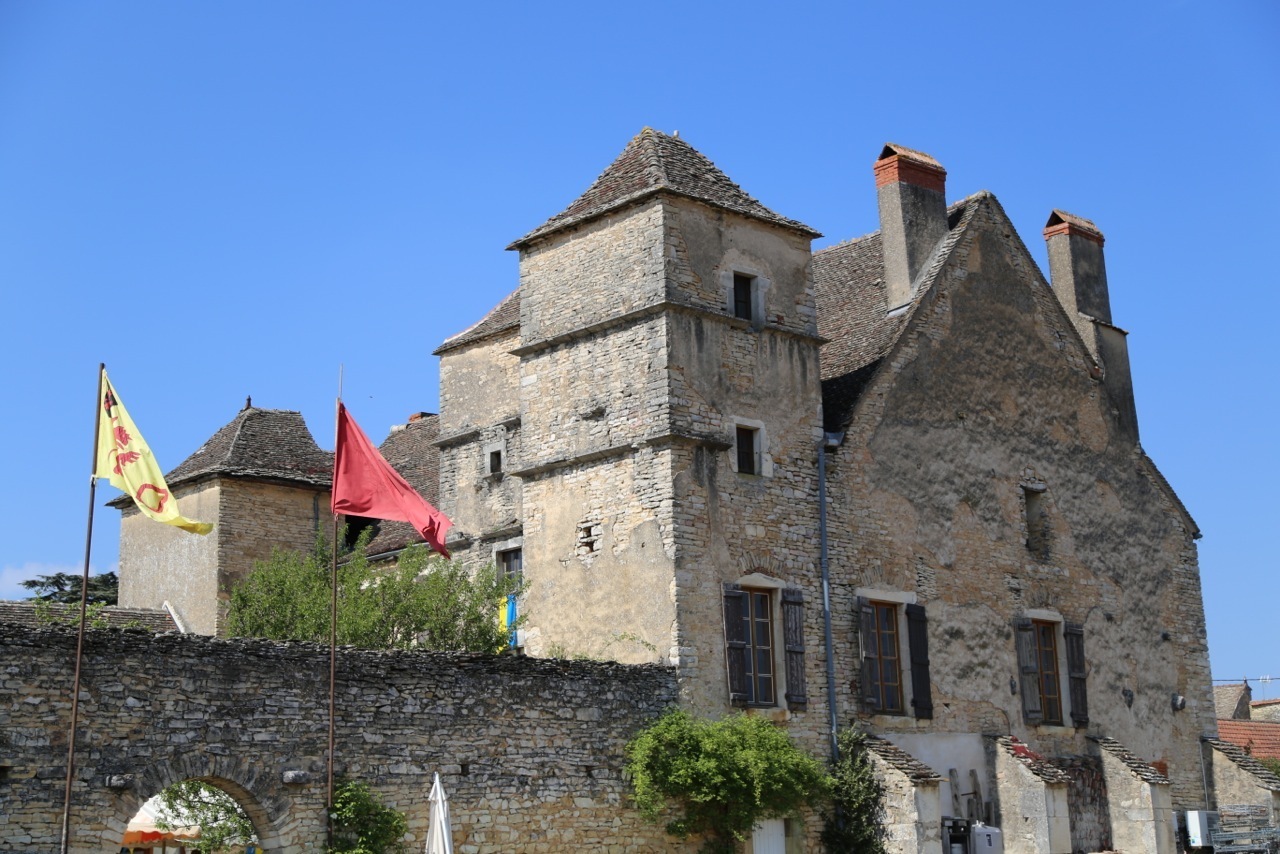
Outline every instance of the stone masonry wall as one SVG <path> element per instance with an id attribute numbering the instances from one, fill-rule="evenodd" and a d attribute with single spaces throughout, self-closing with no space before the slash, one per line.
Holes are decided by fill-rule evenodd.
<path id="1" fill-rule="evenodd" d="M 145 516 L 131 502 L 121 512 L 119 604 L 124 607 L 160 609 L 166 600 L 173 606 L 189 631 L 212 635 L 217 631 L 218 609 L 218 556 L 224 532 L 219 522 L 222 491 L 217 481 L 207 481 L 194 486 L 180 487 L 175 491 L 182 513 L 191 519 L 214 523 L 214 530 L 207 535 L 199 536 L 156 522 Z"/>
<path id="2" fill-rule="evenodd" d="M 1212 730 L 1214 716 L 1194 542 L 1186 518 L 1162 490 L 1150 465 L 1123 432 L 1074 329 L 991 197 L 979 196 L 967 236 L 957 244 L 933 291 L 922 298 L 901 341 L 870 382 L 830 469 L 832 598 L 841 716 L 859 715 L 875 731 L 1009 732 L 1048 756 L 1090 754 L 1085 735 L 1111 735 L 1147 762 L 1167 762 L 1178 808 L 1204 807 L 1198 748 L 1200 732 Z M 922 722 L 908 716 L 864 715 L 856 699 L 859 661 L 854 596 L 860 587 L 913 594 L 928 612 L 934 720 Z M 1064 678 L 1064 727 L 1024 725 L 1011 620 L 1034 609 L 1055 612 L 1065 621 L 1083 623 L 1090 719 L 1089 728 L 1072 728 Z M 1023 486 L 1041 485 L 1048 522 L 1047 549 L 1038 554 L 1029 549 Z M 1187 697 L 1186 709 L 1175 712 L 1170 700 L 1175 693 Z"/>
<path id="3" fill-rule="evenodd" d="M 340 772 L 369 782 L 387 803 L 408 814 L 412 849 L 420 850 L 426 833 L 431 775 L 438 770 L 449 795 L 456 852 L 688 851 L 629 808 L 621 775 L 623 743 L 676 700 L 675 677 L 669 668 L 479 655 L 343 650 L 339 653 L 337 751 Z M 114 851 L 126 824 L 144 800 L 166 785 L 187 778 L 205 778 L 229 791 L 247 807 L 268 852 L 318 851 L 323 846 L 328 650 L 318 645 L 92 630 L 86 639 L 73 796 L 72 852 Z M 32 631 L 0 626 L 0 751 L 6 771 L 0 787 L 0 852 L 56 852 L 61 817 L 75 634 L 64 630 Z M 296 782 L 284 783 L 284 772 L 301 772 Z"/>

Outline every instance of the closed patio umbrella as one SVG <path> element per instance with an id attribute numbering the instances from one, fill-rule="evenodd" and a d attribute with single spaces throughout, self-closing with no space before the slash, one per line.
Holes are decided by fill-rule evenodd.
<path id="1" fill-rule="evenodd" d="M 433 784 L 429 797 L 430 804 L 429 827 L 425 850 L 426 854 L 453 854 L 448 803 L 447 796 L 440 781 L 439 774 L 435 772 Z"/>

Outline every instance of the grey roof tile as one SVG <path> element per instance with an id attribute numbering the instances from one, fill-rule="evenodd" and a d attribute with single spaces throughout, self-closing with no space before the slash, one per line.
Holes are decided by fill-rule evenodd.
<path id="1" fill-rule="evenodd" d="M 1236 744 L 1218 739 L 1205 739 L 1212 747 L 1242 769 L 1248 772 L 1258 779 L 1263 787 L 1275 792 L 1280 792 L 1280 777 L 1271 772 L 1267 767 L 1247 753 L 1243 748 Z"/>
<path id="2" fill-rule="evenodd" d="M 168 611 L 151 609 L 126 608 L 117 606 L 103 607 L 101 614 L 107 620 L 109 628 L 138 628 L 153 632 L 179 631 Z M 49 628 L 48 624 L 40 621 L 36 614 L 36 603 L 32 601 L 0 601 L 0 625 L 23 626 L 33 628 Z M 57 603 L 49 603 L 50 615 L 64 625 L 71 621 L 78 626 L 79 607 Z"/>
<path id="3" fill-rule="evenodd" d="M 866 738 L 866 748 L 891 766 L 902 772 L 914 782 L 941 782 L 943 778 L 934 770 L 922 762 L 916 759 L 904 750 L 886 739 L 868 734 Z"/>
<path id="4" fill-rule="evenodd" d="M 383 456 L 425 500 L 438 507 L 439 479 L 439 448 L 434 444 L 439 434 L 439 417 L 433 413 L 421 413 L 401 428 L 393 430 L 378 448 Z M 410 544 L 423 542 L 422 536 L 408 523 L 396 521 L 379 521 L 376 532 L 368 544 L 367 554 L 374 555 L 399 550 Z"/>
<path id="5" fill-rule="evenodd" d="M 518 327 L 520 322 L 520 292 L 518 287 L 492 309 L 478 322 L 465 330 L 446 339 L 433 353 L 437 356 L 454 349 L 489 338 Z"/>
<path id="6" fill-rule="evenodd" d="M 822 236 L 804 224 L 777 214 L 746 193 L 707 158 L 682 139 L 646 127 L 632 139 L 620 155 L 595 181 L 587 190 L 564 210 L 510 245 L 509 249 L 521 248 L 546 235 L 600 216 L 660 192 L 666 192 L 694 199 L 716 207 L 797 231 L 812 237 Z"/>
<path id="7" fill-rule="evenodd" d="M 1132 771 L 1134 775 L 1149 783 L 1162 784 L 1169 784 L 1170 780 L 1150 764 L 1142 760 L 1126 748 L 1114 738 L 1106 737 L 1094 737 L 1093 739 L 1105 751 L 1118 759 Z"/>
<path id="8" fill-rule="evenodd" d="M 258 408 L 246 405 L 233 420 L 219 430 L 188 458 L 165 476 L 171 487 L 206 476 L 219 475 L 301 483 L 326 488 L 332 484 L 333 453 L 319 449 L 299 412 Z"/>

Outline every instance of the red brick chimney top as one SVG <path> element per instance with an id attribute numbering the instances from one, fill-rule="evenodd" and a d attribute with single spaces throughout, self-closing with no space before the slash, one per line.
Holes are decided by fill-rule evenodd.
<path id="1" fill-rule="evenodd" d="M 946 171 L 936 159 L 925 153 L 899 145 L 890 143 L 885 145 L 874 166 L 877 187 L 902 182 L 945 193 L 945 181 Z"/>
<path id="2" fill-rule="evenodd" d="M 1104 235 L 1092 221 L 1066 212 L 1058 209 L 1053 209 L 1044 229 L 1043 234 L 1046 240 L 1061 234 L 1076 235 L 1086 238 L 1100 245 L 1104 245 Z"/>

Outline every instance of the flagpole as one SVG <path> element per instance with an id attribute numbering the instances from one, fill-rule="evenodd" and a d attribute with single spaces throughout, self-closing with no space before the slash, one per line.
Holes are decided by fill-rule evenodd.
<path id="1" fill-rule="evenodd" d="M 71 717 L 68 739 L 67 763 L 60 847 L 61 854 L 67 854 L 69 841 L 70 813 L 74 767 L 74 756 L 78 718 L 78 704 L 83 646 L 85 636 L 88 587 L 95 499 L 98 444 L 102 407 L 104 363 L 99 364 L 97 391 L 94 409 L 95 415 L 87 521 L 78 635 L 73 682 Z"/>
<path id="2" fill-rule="evenodd" d="M 329 692 L 328 764 L 327 773 L 327 800 L 326 817 L 327 837 L 329 848 L 333 846 L 334 784 L 336 700 L 336 634 L 337 612 L 337 541 L 338 517 L 336 513 L 332 513 L 331 564 L 331 613 Z M 336 485 L 336 472 L 338 444 L 339 419 L 342 395 L 343 366 L 339 365 L 338 394 L 335 406 L 335 467 L 334 482 L 331 486 L 331 491 Z"/>

